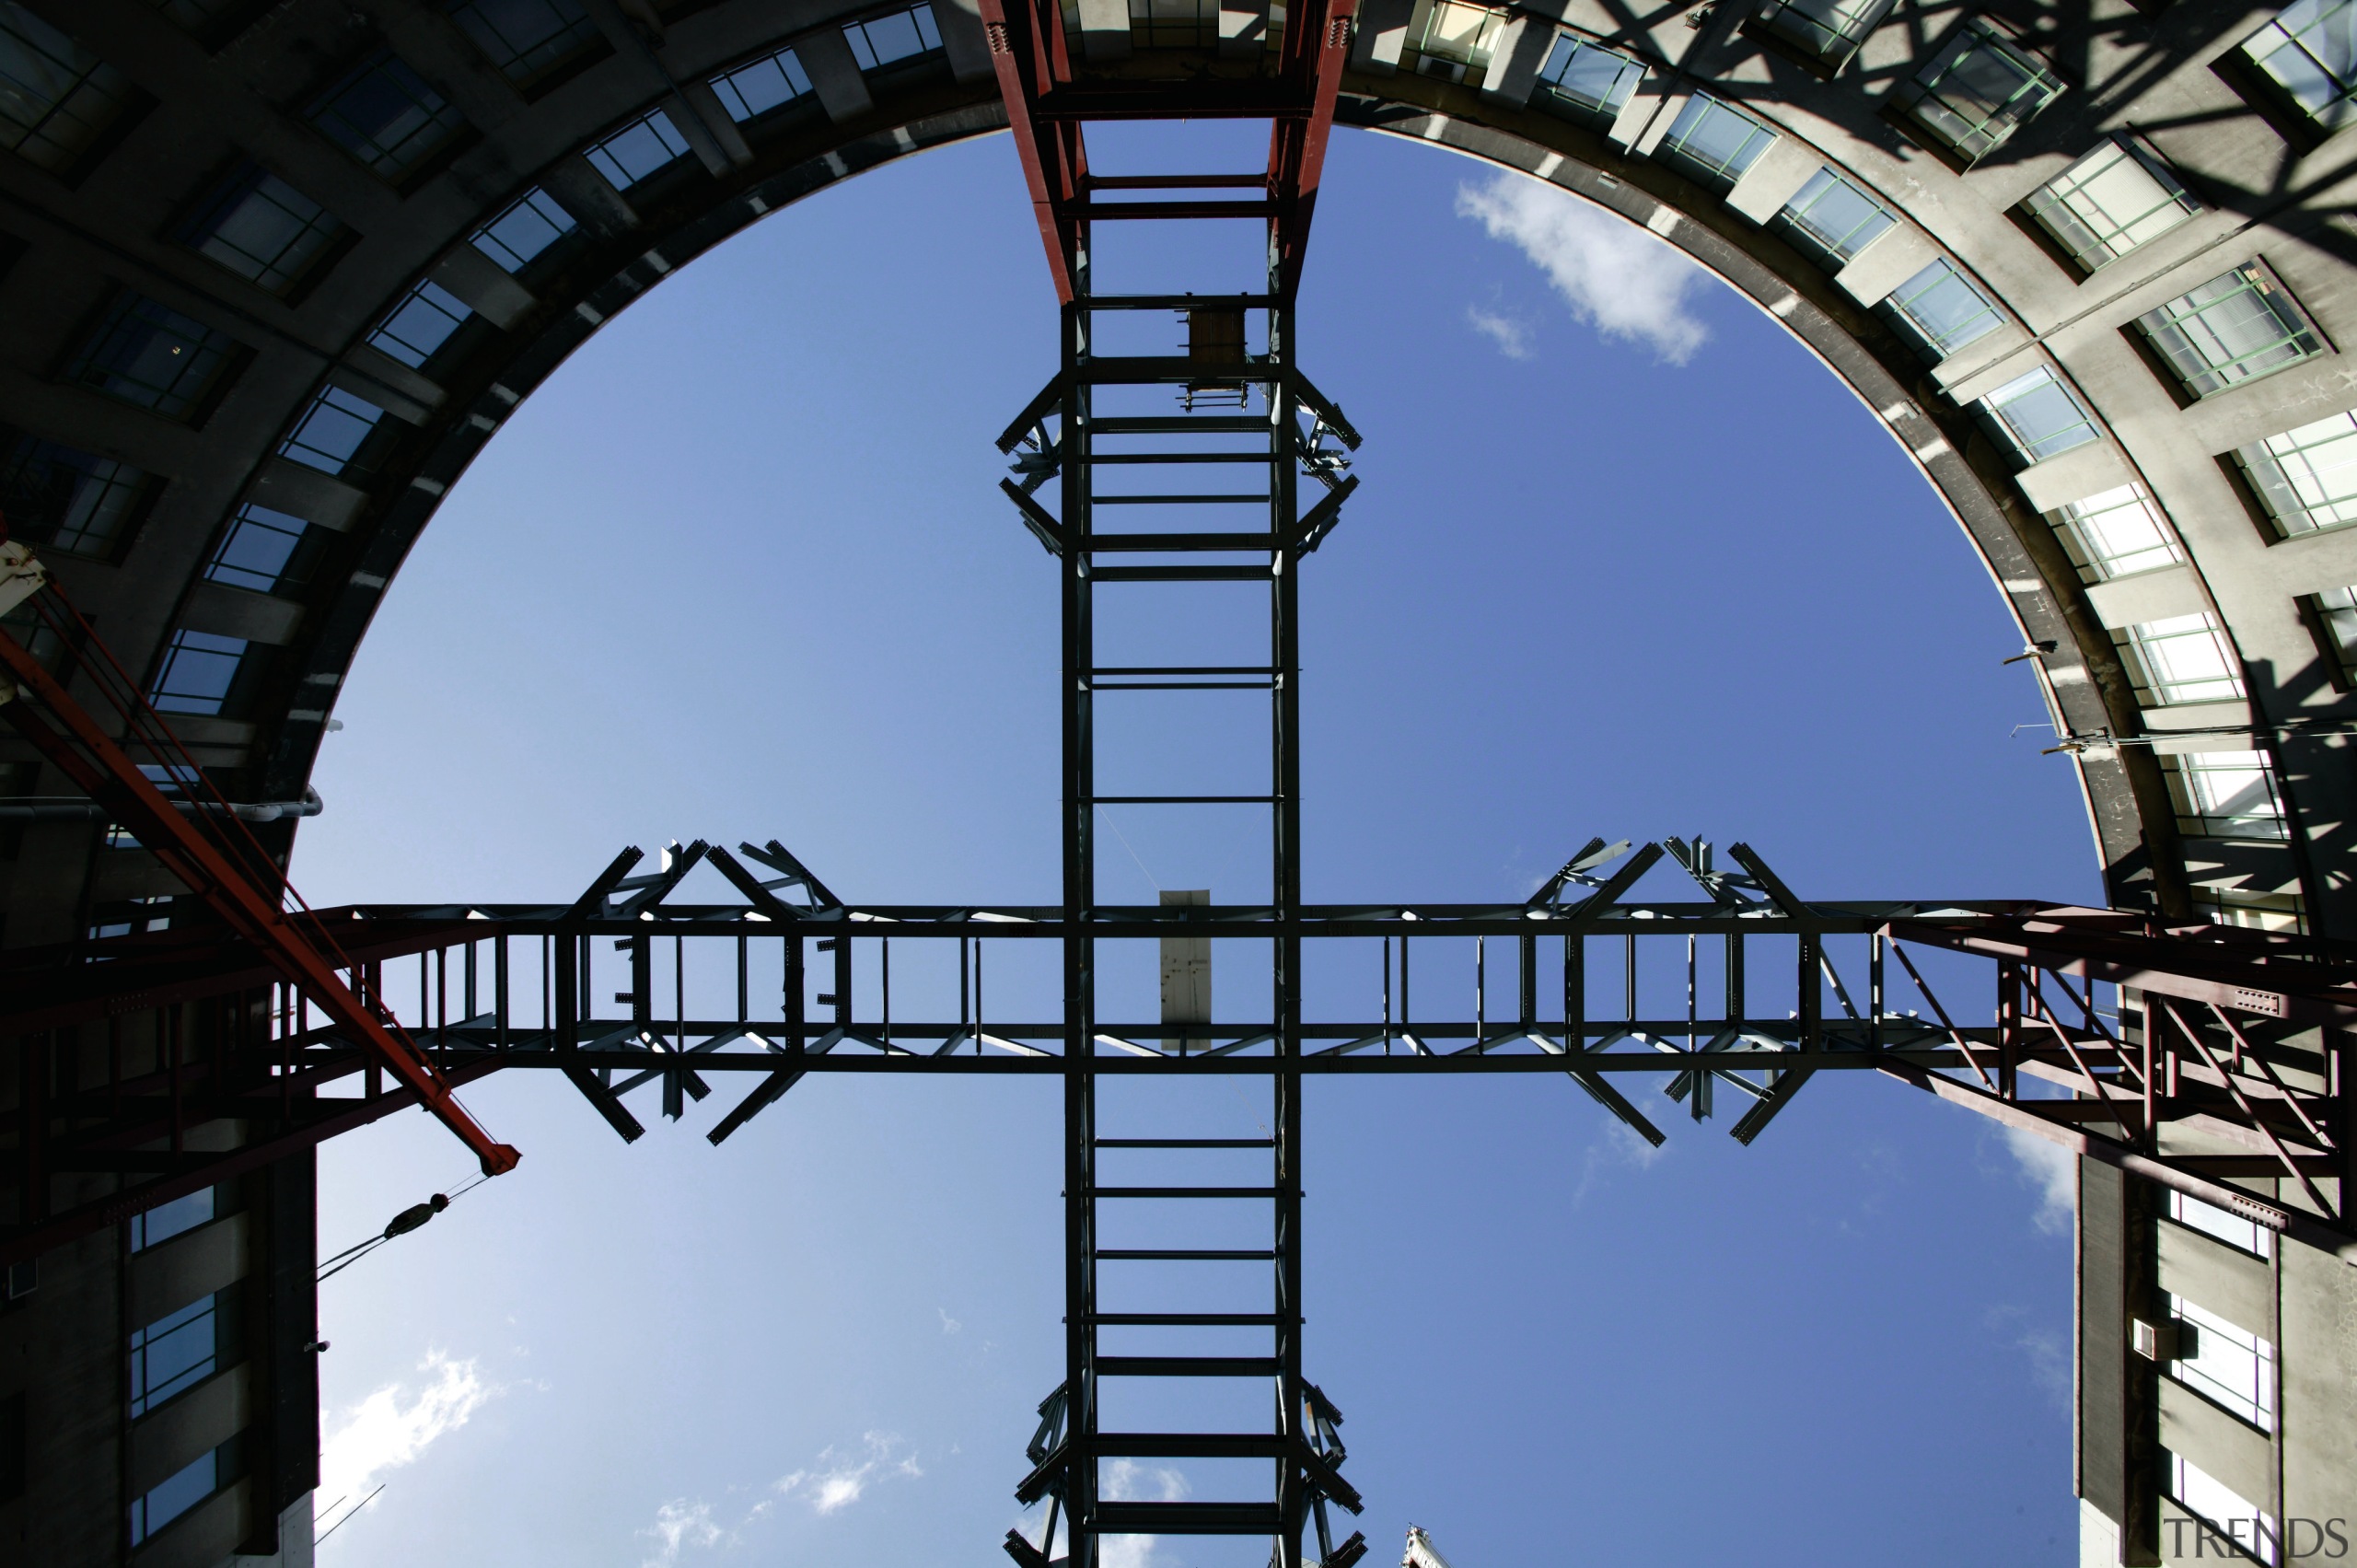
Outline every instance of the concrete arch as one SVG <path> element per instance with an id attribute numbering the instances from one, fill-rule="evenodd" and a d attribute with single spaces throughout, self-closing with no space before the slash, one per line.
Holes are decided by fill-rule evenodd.
<path id="1" fill-rule="evenodd" d="M 21 331 L 0 395 L 0 422 L 165 477 L 159 494 L 115 562 L 62 561 L 63 576 L 125 661 L 148 668 L 178 629 L 244 637 L 265 650 L 243 715 L 181 720 L 201 755 L 254 799 L 299 796 L 339 685 L 379 597 L 443 494 L 517 403 L 579 343 L 666 273 L 780 206 L 897 157 L 1004 126 L 977 19 L 947 1 L 935 6 L 943 46 L 900 68 L 863 74 L 840 29 L 875 7 L 777 7 L 739 0 L 628 14 L 592 6 L 600 31 L 567 75 L 520 93 L 435 6 L 389 0 L 359 13 L 280 6 L 210 52 L 136 0 L 34 6 L 117 65 L 147 104 L 72 186 L 16 162 L 0 171 L 0 200 L 20 252 L 0 292 Z M 1631 16 L 1578 0 L 1560 17 L 1514 12 L 1478 87 L 1397 67 L 1410 6 L 1391 0 L 1364 13 L 1340 118 L 1530 172 L 1651 228 L 1775 316 L 1884 419 L 1966 528 L 2033 645 L 2068 732 L 2133 737 L 2175 716 L 2143 706 L 2110 628 L 2151 604 L 2218 615 L 2253 679 L 2242 723 L 2328 727 L 2348 706 L 2290 593 L 2357 581 L 2357 549 L 2328 534 L 2271 547 L 2248 520 L 2218 453 L 2357 401 L 2337 354 L 2184 408 L 2137 354 L 2119 320 L 2259 249 L 2328 338 L 2339 338 L 2351 240 L 2327 221 L 2347 153 L 2339 141 L 2305 153 L 2205 64 L 2252 16 L 2231 6 L 2177 6 L 2162 24 L 2028 7 L 2017 22 L 2088 82 L 1980 165 L 1959 172 L 1875 110 L 1875 92 L 1943 39 L 1960 11 L 1902 9 L 1870 37 L 1853 73 L 1821 80 L 1724 15 Z M 2337 738 L 2267 741 L 2292 825 L 2288 841 L 2227 845 L 2188 838 L 2154 747 L 2093 748 L 2076 758 L 2112 897 L 2176 912 L 2251 887 L 2328 933 L 2342 925 L 2350 786 Z M 2193 127 L 2164 149 L 2212 203 L 2147 251 L 2083 282 L 2044 251 L 2005 207 L 2123 123 L 2162 137 L 2165 122 Z M 57 373 L 93 311 L 118 291 L 134 291 L 227 333 L 244 350 L 244 367 L 195 431 L 109 401 Z M 297 185 L 354 231 L 323 275 L 295 298 L 273 298 L 172 240 L 175 217 L 240 156 Z M 285 103 L 376 48 L 408 63 L 466 118 L 463 142 L 396 192 L 256 87 Z M 2185 566 L 2129 587 L 2085 582 L 2045 511 L 2129 480 L 2142 483 L 2173 522 Z M 7 890 L 10 945 L 72 937 L 99 903 L 148 891 L 133 865 L 91 876 L 87 827 L 30 828 Z M 2096 417 L 2102 441 L 2026 472 L 1971 416 L 1970 398 L 2035 363 L 2051 364 Z M 1948 257 L 2007 313 L 2003 329 L 1931 369 L 1872 310 L 1878 295 L 1934 257 Z M 230 517 L 250 500 L 332 531 L 319 572 L 295 598 L 206 582 L 203 570 Z M 1767 226 L 1787 191 L 1830 164 L 1900 220 L 1836 276 Z M 1713 190 L 1652 155 L 1680 102 L 1703 85 L 1758 117 L 1780 139 L 1732 190 Z M 1609 127 L 1551 114 L 1537 73 L 1559 29 L 1596 39 L 1644 63 L 1644 82 Z M 366 470 L 331 475 L 273 453 L 325 387 L 388 410 Z M 511 276 L 470 242 L 484 223 L 536 191 L 576 223 L 562 261 Z M 372 346 L 369 334 L 424 281 L 475 313 L 422 373 Z M 711 86 L 720 73 L 793 47 L 811 88 L 784 112 L 739 126 Z M 583 157 L 603 137 L 658 108 L 689 150 L 621 191 Z"/>

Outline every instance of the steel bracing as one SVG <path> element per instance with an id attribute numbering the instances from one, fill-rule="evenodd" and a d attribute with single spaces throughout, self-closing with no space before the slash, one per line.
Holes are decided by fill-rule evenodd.
<path id="1" fill-rule="evenodd" d="M 494 1170 L 515 1162 L 458 1107 L 456 1090 L 493 1072 L 558 1072 L 625 1141 L 735 1080 L 708 1139 L 723 1143 L 818 1072 L 1052 1076 L 1062 1094 L 1065 1378 L 1042 1402 L 1017 1497 L 1047 1511 L 1039 1539 L 1010 1531 L 1006 1550 L 1025 1568 L 1095 1568 L 1108 1536 L 1266 1538 L 1272 1568 L 1350 1568 L 1366 1548 L 1335 1516 L 1357 1510 L 1335 1406 L 1306 1375 L 1301 1257 L 1304 1085 L 1321 1074 L 1539 1074 L 1566 1078 L 1650 1143 L 1665 1137 L 1636 1097 L 1643 1076 L 1697 1122 L 1736 1096 L 1733 1135 L 1749 1144 L 1822 1072 L 1877 1073 L 2357 1261 L 2349 1212 L 2357 954 L 2300 936 L 2028 901 L 1804 900 L 1747 845 L 1591 841 L 1521 902 L 1313 905 L 1302 889 L 1299 633 L 1303 570 L 1340 521 L 1359 436 L 1298 364 L 1295 300 L 1351 24 L 1352 0 L 1267 13 L 1274 41 L 1185 76 L 1080 64 L 1060 6 L 981 0 L 981 15 L 1060 305 L 1056 373 L 1000 440 L 1014 467 L 1001 486 L 1055 573 L 1061 629 L 1061 900 L 1050 906 L 849 904 L 780 842 L 621 852 L 569 902 L 308 909 L 52 589 L 35 603 L 89 660 L 62 677 L 1 633 L 8 721 L 191 889 L 139 933 L 0 955 L 0 1036 L 15 1042 L 20 1081 L 0 1114 L 7 1205 L 0 1260 L 14 1260 L 413 1105 L 428 1105 Z M 1107 810 L 1164 809 L 1265 835 L 1266 889 L 1240 901 L 1101 902 L 1095 836 Z M 1099 784 L 1098 708 L 1174 691 L 1266 705 L 1266 748 L 1249 786 L 1221 795 L 1178 776 Z M 1120 289 L 1093 240 L 1106 224 L 1245 229 L 1266 243 L 1249 287 Z M 1254 170 L 1122 175 L 1091 167 L 1090 122 L 1212 117 L 1267 122 L 1267 162 Z M 1257 1479 L 1221 1494 L 1165 1501 L 1108 1494 L 1109 1465 L 1132 1458 L 1213 1463 Z M 1045 941 L 1061 958 L 1054 1006 L 992 1012 L 986 955 Z M 1159 1011 L 1100 1000 L 1099 966 L 1120 946 L 1152 948 L 1205 987 L 1167 981 Z M 1228 1137 L 1191 1122 L 1173 1079 L 1250 1079 L 1261 1136 Z M 1266 1419 L 1209 1431 L 1187 1416 L 1208 1384 L 1243 1384 Z M 911 956 L 954 956 L 958 1010 L 907 983 Z M 1248 616 L 1198 617 L 1183 596 L 1210 590 L 1249 598 Z M 1107 635 L 1144 626 L 1182 654 L 1133 656 Z M 1312 988 L 1304 958 L 1324 948 L 1358 984 Z M 100 721 L 67 691 L 78 679 L 109 699 Z M 1225 982 L 1215 1009 L 1202 974 L 1216 952 Z"/>

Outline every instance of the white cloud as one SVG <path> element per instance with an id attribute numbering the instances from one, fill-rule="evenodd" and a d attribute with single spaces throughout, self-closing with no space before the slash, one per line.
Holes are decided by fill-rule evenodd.
<path id="1" fill-rule="evenodd" d="M 321 1487 L 329 1496 L 355 1496 L 367 1493 L 383 1472 L 412 1463 L 435 1439 L 465 1424 L 474 1411 L 502 1389 L 483 1383 L 474 1360 L 453 1361 L 439 1351 L 430 1351 L 418 1368 L 429 1376 L 412 1399 L 401 1383 L 383 1386 L 365 1398 L 327 1437 L 321 1454 Z"/>
<path id="2" fill-rule="evenodd" d="M 799 1495 L 820 1516 L 831 1515 L 859 1501 L 873 1481 L 896 1476 L 921 1477 L 923 1473 L 912 1451 L 901 1452 L 897 1435 L 871 1431 L 863 1436 L 860 1457 L 839 1455 L 832 1445 L 821 1452 L 809 1469 L 798 1469 L 772 1482 L 772 1490 L 782 1494 Z"/>
<path id="3" fill-rule="evenodd" d="M 1169 1468 L 1142 1466 L 1131 1459 L 1120 1458 L 1108 1467 L 1104 1478 L 1104 1495 L 1109 1501 L 1180 1501 L 1190 1493 L 1183 1473 Z M 1100 1568 L 1163 1568 L 1157 1551 L 1159 1537 L 1148 1536 L 1107 1537 L 1100 1545 Z"/>
<path id="4" fill-rule="evenodd" d="M 1710 278 L 1708 273 L 1652 233 L 1558 188 L 1512 172 L 1502 172 L 1482 185 L 1459 187 L 1456 207 L 1460 215 L 1479 219 L 1492 238 L 1512 242 L 1546 273 L 1579 319 L 1592 324 L 1604 335 L 1648 344 L 1664 361 L 1683 366 L 1708 339 L 1708 328 L 1685 308 L 1689 294 Z"/>
<path id="5" fill-rule="evenodd" d="M 950 1317 L 944 1308 L 937 1307 L 936 1310 L 940 1318 L 942 1328 L 942 1332 L 946 1335 L 957 1335 L 962 1331 L 962 1322 Z"/>
<path id="6" fill-rule="evenodd" d="M 1526 324 L 1510 317 L 1475 306 L 1469 306 L 1467 311 L 1468 322 L 1479 332 L 1492 340 L 1504 355 L 1514 360 L 1527 360 L 1533 357 L 1529 331 Z"/>
<path id="7" fill-rule="evenodd" d="M 674 1568 L 684 1547 L 707 1549 L 719 1543 L 725 1533 L 712 1520 L 710 1504 L 700 1500 L 691 1504 L 680 1498 L 661 1504 L 654 1526 L 637 1533 L 655 1541 L 654 1552 L 644 1560 L 643 1568 Z"/>
<path id="8" fill-rule="evenodd" d="M 1582 1175 L 1571 1200 L 1576 1207 L 1600 1180 L 1613 1169 L 1622 1168 L 1644 1171 L 1667 1152 L 1667 1144 L 1654 1145 L 1626 1124 L 1616 1119 L 1606 1128 L 1603 1136 L 1589 1143 L 1584 1154 Z"/>
<path id="9" fill-rule="evenodd" d="M 2073 1226 L 2076 1193 L 2076 1158 L 2069 1150 L 2026 1129 L 2007 1126 L 2003 1129 L 2005 1144 L 2019 1166 L 2018 1174 L 2025 1183 L 2037 1189 L 2041 1202 L 2034 1222 L 2041 1232 L 2052 1235 L 2068 1234 Z"/>

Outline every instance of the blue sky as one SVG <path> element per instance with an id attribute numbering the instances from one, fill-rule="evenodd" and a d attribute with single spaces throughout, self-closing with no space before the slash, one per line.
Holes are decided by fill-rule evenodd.
<path id="1" fill-rule="evenodd" d="M 1518 899 L 1588 837 L 1748 839 L 1805 897 L 2097 897 L 2083 806 L 2065 761 L 2038 755 L 2041 707 L 1997 591 L 1927 484 L 1858 401 L 1774 322 L 1637 231 L 1418 145 L 1350 133 L 1337 138 L 1302 307 L 1305 364 L 1364 433 L 1359 495 L 1304 578 L 1308 898 Z M 1053 369 L 1053 307 L 1008 143 L 997 137 L 866 176 L 765 221 L 618 317 L 522 408 L 452 494 L 400 576 L 344 690 L 295 872 L 312 900 L 569 899 L 625 842 L 779 837 L 855 900 L 1053 900 L 1055 597 L 1050 563 L 997 494 L 993 436 Z M 1978 1120 L 1888 1081 L 1818 1079 L 1750 1150 L 1640 1088 L 1671 1143 L 1646 1155 L 1567 1082 L 1317 1081 L 1308 1097 L 1308 1362 L 1343 1411 L 1376 1562 L 1418 1522 L 1460 1568 L 1566 1561 L 1771 1563 L 2072 1562 L 2069 1195 Z M 435 1562 L 923 1568 L 996 1562 L 1035 1404 L 1060 1378 L 1057 1105 L 1049 1082 L 810 1080 L 718 1151 L 701 1138 L 728 1093 L 626 1148 L 558 1079 L 524 1074 L 469 1094 L 524 1166 L 322 1288 L 331 1501 L 386 1488 L 320 1549 L 331 1568 Z M 414 1115 L 336 1142 L 322 1155 L 321 1248 L 332 1252 L 468 1170 L 448 1136 Z M 1106 897 L 1248 880 L 1237 851 L 1136 809 L 1104 850 Z M 1165 1540 L 1114 1568 L 1223 1568 L 1230 1556 Z M 1012 1011 L 1049 979 L 1009 953 L 990 981 Z M 1417 989 L 1470 986 L 1436 958 Z"/>

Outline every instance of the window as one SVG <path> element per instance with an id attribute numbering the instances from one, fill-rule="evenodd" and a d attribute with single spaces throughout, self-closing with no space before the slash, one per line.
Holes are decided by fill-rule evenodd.
<path id="1" fill-rule="evenodd" d="M 45 439 L 0 427 L 0 503 L 11 534 L 50 551 L 99 559 L 115 558 L 158 485 L 144 470 L 117 460 L 95 457 Z"/>
<path id="2" fill-rule="evenodd" d="M 2200 209 L 2200 205 L 2155 155 L 2123 136 L 2104 143 L 2024 200 L 2026 208 L 2083 270 L 2090 272 L 2161 235 Z"/>
<path id="3" fill-rule="evenodd" d="M 2131 483 L 2065 505 L 2061 511 L 2065 539 L 2096 580 L 2107 580 L 2169 566 L 2184 559 L 2153 503 L 2141 485 Z"/>
<path id="4" fill-rule="evenodd" d="M 2270 1342 L 2210 1312 L 2173 1292 L 2167 1296 L 2172 1316 L 2191 1328 L 2193 1355 L 2180 1357 L 2169 1369 L 2181 1381 L 2261 1430 L 2272 1430 L 2274 1383 L 2274 1348 Z"/>
<path id="5" fill-rule="evenodd" d="M 59 675 L 64 665 L 68 649 L 64 640 L 36 610 L 29 599 L 0 616 L 0 629 L 27 650 L 42 668 L 53 677 Z"/>
<path id="6" fill-rule="evenodd" d="M 2099 438 L 2090 417 L 2050 368 L 2041 366 L 2010 381 L 1985 396 L 1979 405 L 1996 434 L 2008 441 L 2026 462 L 2035 463 Z"/>
<path id="7" fill-rule="evenodd" d="M 250 646 L 246 640 L 183 629 L 175 632 L 166 648 L 149 698 L 153 706 L 161 713 L 222 716 L 229 707 Z"/>
<path id="8" fill-rule="evenodd" d="M 1487 6 L 1465 4 L 1460 0 L 1423 0 L 1421 29 L 1411 19 L 1413 46 L 1419 57 L 1414 67 L 1421 74 L 1457 83 L 1486 73 L 1504 25 L 1505 12 Z"/>
<path id="9" fill-rule="evenodd" d="M 241 1439 L 233 1437 L 132 1503 L 129 1511 L 130 1543 L 135 1547 L 221 1490 L 234 1483 L 243 1472 Z"/>
<path id="10" fill-rule="evenodd" d="M 170 928 L 172 895 L 157 895 L 98 904 L 87 935 L 98 940 L 159 932 Z"/>
<path id="11" fill-rule="evenodd" d="M 862 71 L 871 71 L 941 49 L 942 44 L 930 4 L 922 4 L 844 27 L 843 31 Z"/>
<path id="12" fill-rule="evenodd" d="M 2357 521 L 2357 415 L 2344 412 L 2240 448 L 2233 455 L 2257 496 L 2287 538 Z"/>
<path id="13" fill-rule="evenodd" d="M 258 166 L 249 163 L 233 174 L 213 193 L 181 231 L 182 242 L 235 273 L 279 295 L 288 294 L 344 231 L 343 225 L 308 198 Z"/>
<path id="14" fill-rule="evenodd" d="M 1644 74 L 1641 63 L 1571 35 L 1558 35 L 1539 73 L 1538 81 L 1550 96 L 1545 102 L 1568 118 L 1585 121 L 1600 128 L 1608 128 L 1616 119 Z"/>
<path id="15" fill-rule="evenodd" d="M 2357 40 L 2352 40 L 2352 24 L 2357 24 L 2357 7 L 2348 0 L 2301 0 L 2280 13 L 2242 45 L 2242 52 L 2252 65 L 2296 103 L 2320 126 L 2333 129 L 2350 122 L 2352 93 L 2357 93 Z"/>
<path id="16" fill-rule="evenodd" d="M 2296 307 L 2257 263 L 2249 261 L 2136 319 L 2138 328 L 2166 360 L 2190 394 L 2201 398 L 2321 354 L 2321 344 Z"/>
<path id="17" fill-rule="evenodd" d="M 2235 839 L 2282 840 L 2286 836 L 2283 811 L 2264 754 L 2255 751 L 2204 751 L 2162 759 L 2170 771 L 2180 830 L 2194 836 Z"/>
<path id="18" fill-rule="evenodd" d="M 574 0 L 448 0 L 446 10 L 482 52 L 512 83 L 522 87 L 551 74 L 602 41 L 596 25 Z"/>
<path id="19" fill-rule="evenodd" d="M 128 1224 L 129 1250 L 137 1253 L 212 1221 L 216 1215 L 216 1188 L 208 1187 L 193 1193 L 165 1202 L 132 1216 Z"/>
<path id="20" fill-rule="evenodd" d="M 1896 100 L 1915 120 L 1969 165 L 1995 149 L 2061 92 L 2062 84 L 2046 66 L 1984 18 L 1973 17 L 1966 22 L 1952 41 L 1896 95 Z"/>
<path id="21" fill-rule="evenodd" d="M 2320 650 L 2333 661 L 2345 686 L 2357 683 L 2357 587 L 2339 587 L 2305 597 L 2300 602 L 2300 609 L 2320 645 Z"/>
<path id="22" fill-rule="evenodd" d="M 12 0 L 0 0 L 0 143 L 38 166 L 62 175 L 74 173 L 131 104 L 134 93 L 126 79 L 90 51 Z"/>
<path id="23" fill-rule="evenodd" d="M 134 1419 L 213 1374 L 218 1368 L 220 1348 L 218 1295 L 206 1296 L 134 1332 L 130 1340 L 130 1412 Z"/>
<path id="24" fill-rule="evenodd" d="M 2220 1207 L 2173 1191 L 2168 1193 L 2168 1212 L 2170 1219 L 2208 1235 L 2243 1251 L 2263 1259 L 2271 1256 L 2271 1232 L 2253 1221 L 2246 1220 Z"/>
<path id="25" fill-rule="evenodd" d="M 240 508 L 204 571 L 207 579 L 267 594 L 296 589 L 308 581 L 319 556 L 324 552 L 325 531 L 311 528 L 305 520 L 250 502 Z"/>
<path id="26" fill-rule="evenodd" d="M 343 77 L 312 105 L 308 117 L 316 127 L 380 177 L 396 183 L 417 171 L 455 139 L 464 123 L 458 111 L 405 64 L 390 54 L 381 52 Z"/>
<path id="27" fill-rule="evenodd" d="M 465 303 L 430 281 L 419 282 L 366 340 L 371 345 L 412 368 L 423 368 L 473 313 Z"/>
<path id="28" fill-rule="evenodd" d="M 590 147 L 586 156 L 593 167 L 618 191 L 625 191 L 669 165 L 688 151 L 688 145 L 664 111 L 656 108 Z"/>
<path id="29" fill-rule="evenodd" d="M 1920 354 L 1935 364 L 2002 325 L 2003 319 L 1997 307 L 1945 259 L 1934 261 L 1898 286 L 1878 308 L 1878 312 L 1915 346 Z"/>
<path id="30" fill-rule="evenodd" d="M 1217 0 L 1128 0 L 1132 43 L 1141 48 L 1212 48 L 1219 41 L 1219 10 Z"/>
<path id="31" fill-rule="evenodd" d="M 2190 1514 L 2208 1524 L 2262 1563 L 2277 1562 L 2277 1536 L 2275 1519 L 2180 1456 L 2164 1448 L 2165 1491 Z M 2173 1543 L 2168 1553 L 2172 1557 L 2191 1556 Z M 2195 1541 L 2195 1551 L 2209 1551 L 2209 1543 Z"/>
<path id="32" fill-rule="evenodd" d="M 1747 115 L 1700 91 L 1689 98 L 1661 145 L 1662 156 L 1707 181 L 1729 189 L 1777 137 Z"/>
<path id="33" fill-rule="evenodd" d="M 319 392 L 278 449 L 280 455 L 338 477 L 354 470 L 366 472 L 388 440 L 370 441 L 386 421 L 386 411 L 340 388 L 329 386 Z"/>
<path id="34" fill-rule="evenodd" d="M 124 290 L 107 307 L 87 342 L 68 362 L 64 377 L 131 404 L 184 422 L 195 423 L 226 377 L 238 346 L 226 335 L 141 296 Z"/>
<path id="35" fill-rule="evenodd" d="M 1771 226 L 1824 263 L 1837 269 L 1894 226 L 1896 219 L 1873 198 L 1830 168 L 1820 169 L 1775 216 Z"/>
<path id="36" fill-rule="evenodd" d="M 512 274 L 520 271 L 559 239 L 576 229 L 578 224 L 572 215 L 543 191 L 536 189 L 528 192 L 472 236 L 473 246 Z"/>
<path id="37" fill-rule="evenodd" d="M 2139 668 L 2139 682 L 2154 703 L 2165 705 L 2240 698 L 2244 693 L 2238 664 L 2215 618 L 2205 612 L 2141 623 L 2126 629 L 2125 639 Z"/>
<path id="38" fill-rule="evenodd" d="M 733 121 L 741 123 L 751 122 L 812 93 L 811 81 L 792 49 L 784 49 L 711 78 L 711 85 Z"/>
<path id="39" fill-rule="evenodd" d="M 1768 0 L 1757 17 L 1762 27 L 1837 67 L 1846 63 L 1893 6 L 1894 0 Z"/>

